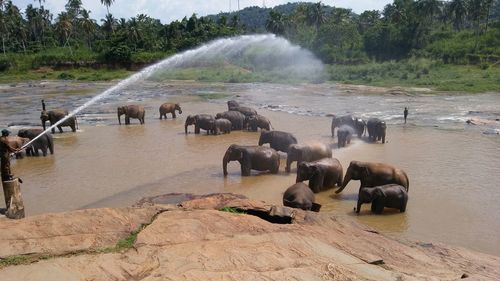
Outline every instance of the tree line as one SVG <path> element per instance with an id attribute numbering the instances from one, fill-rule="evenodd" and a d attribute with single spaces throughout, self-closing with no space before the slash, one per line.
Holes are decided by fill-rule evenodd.
<path id="1" fill-rule="evenodd" d="M 356 64 L 374 60 L 379 61 L 405 59 L 413 56 L 434 58 L 447 63 L 465 63 L 498 62 L 500 58 L 500 7 L 499 0 L 395 0 L 381 11 L 366 11 L 358 15 L 349 9 L 327 6 L 321 3 L 287 4 L 294 9 L 279 8 L 265 9 L 267 18 L 262 29 L 248 26 L 240 17 L 246 10 L 262 14 L 262 9 L 253 7 L 229 14 L 222 14 L 216 17 L 200 17 L 194 15 L 166 24 L 143 14 L 127 19 L 114 17 L 109 10 L 114 0 L 101 0 L 108 10 L 106 17 L 97 21 L 91 17 L 91 12 L 83 7 L 81 0 L 68 0 L 63 11 L 55 15 L 43 7 L 44 0 L 36 0 L 22 11 L 10 0 L 0 0 L 0 29 L 2 44 L 3 63 L 0 55 L 0 69 L 9 67 L 9 54 L 37 55 L 38 60 L 35 66 L 56 64 L 69 60 L 75 62 L 83 60 L 95 61 L 100 63 L 126 65 L 132 62 L 135 54 L 154 53 L 159 55 L 146 57 L 144 62 L 149 62 L 173 53 L 188 49 L 216 38 L 263 31 L 272 32 L 312 51 L 326 63 Z M 46 55 L 56 48 L 52 55 Z"/>
<path id="2" fill-rule="evenodd" d="M 366 11 L 358 15 L 348 9 L 327 7 L 320 2 L 315 4 L 301 5 L 292 13 L 287 15 L 272 10 L 266 23 L 266 29 L 314 51 L 325 63 L 358 63 L 373 59 L 381 61 L 403 59 L 413 56 L 439 59 L 446 63 L 475 63 L 483 61 L 498 62 L 500 58 L 500 42 L 499 1 L 491 0 L 453 0 L 449 1 L 429 0 L 396 0 L 391 4 L 386 5 L 382 11 Z"/>

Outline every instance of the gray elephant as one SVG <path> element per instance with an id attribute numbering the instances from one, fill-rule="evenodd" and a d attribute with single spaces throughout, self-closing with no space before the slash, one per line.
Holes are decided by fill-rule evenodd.
<path id="1" fill-rule="evenodd" d="M 240 106 L 238 102 L 234 100 L 229 100 L 227 103 L 228 107 L 228 111 L 235 110 Z"/>
<path id="2" fill-rule="evenodd" d="M 326 145 L 322 143 L 311 143 L 303 145 L 297 144 L 293 144 L 289 145 L 289 148 L 287 154 L 287 161 L 285 171 L 290 173 L 291 165 L 293 162 L 297 161 L 297 165 L 303 162 L 310 162 L 318 160 L 325 158 L 332 158 L 332 150 Z"/>
<path id="3" fill-rule="evenodd" d="M 333 188 L 336 184 L 338 186 L 342 183 L 343 175 L 343 168 L 341 164 L 338 159 L 332 158 L 326 158 L 311 162 L 303 162 L 298 165 L 297 172 L 296 182 L 301 182 L 309 179 L 309 187 L 315 194 L 321 191 L 329 188 Z"/>
<path id="4" fill-rule="evenodd" d="M 386 185 L 378 186 L 371 188 L 361 188 L 359 192 L 357 204 L 356 213 L 359 213 L 361 209 L 361 205 L 364 203 L 371 203 L 371 211 L 378 214 L 382 213 L 385 207 L 398 209 L 402 212 L 405 212 L 408 199 L 408 195 L 407 190 L 403 186 L 396 184 L 388 184 Z"/>
<path id="5" fill-rule="evenodd" d="M 337 131 L 338 145 L 339 148 L 344 147 L 347 145 L 345 144 L 350 144 L 351 139 L 354 132 L 354 129 L 351 127 L 347 125 L 343 125 L 339 127 Z"/>
<path id="6" fill-rule="evenodd" d="M 141 125 L 145 123 L 145 110 L 143 106 L 137 105 L 125 105 L 127 106 L 122 106 L 117 108 L 117 114 L 120 126 L 121 124 L 121 115 L 125 115 L 125 125 L 129 125 L 130 123 L 130 118 L 134 118 L 139 120 Z"/>
<path id="7" fill-rule="evenodd" d="M 167 118 L 167 113 L 171 113 L 172 114 L 172 118 L 176 118 L 176 112 L 175 114 L 176 109 L 179 113 L 180 114 L 182 114 L 182 111 L 180 106 L 179 103 L 165 103 L 161 105 L 159 109 L 160 117 L 160 119 L 161 121 L 163 116 L 166 120 Z"/>
<path id="8" fill-rule="evenodd" d="M 408 192 L 409 186 L 409 180 L 406 172 L 401 169 L 392 166 L 384 163 L 365 162 L 357 161 L 351 161 L 346 173 L 341 187 L 335 193 L 339 193 L 346 187 L 350 180 L 361 180 L 360 188 L 379 186 L 389 184 L 396 184 L 404 186 Z"/>
<path id="9" fill-rule="evenodd" d="M 299 182 L 289 187 L 285 192 L 283 196 L 283 205 L 289 207 L 294 208 L 298 208 L 304 210 L 308 210 L 312 211 L 319 212 L 322 205 L 315 203 L 315 198 L 314 194 L 310 188 L 305 184 L 303 182 Z"/>
<path id="10" fill-rule="evenodd" d="M 245 127 L 250 131 L 257 131 L 258 129 L 259 128 L 263 130 L 268 130 L 269 132 L 272 128 L 271 123 L 266 117 L 256 114 L 258 115 L 255 115 L 247 116 L 245 120 Z"/>
<path id="11" fill-rule="evenodd" d="M 290 133 L 279 131 L 262 131 L 260 136 L 258 145 L 261 146 L 264 144 L 269 143 L 271 148 L 276 149 L 274 150 L 281 151 L 287 153 L 288 149 L 291 144 L 297 144 L 297 139 Z"/>
<path id="12" fill-rule="evenodd" d="M 383 144 L 384 142 L 385 144 L 386 132 L 386 123 L 377 118 L 370 118 L 367 123 L 367 125 L 366 125 L 370 141 L 374 141 L 373 142 L 381 140 Z"/>
<path id="13" fill-rule="evenodd" d="M 347 125 L 353 128 L 355 127 L 354 124 L 354 119 L 352 115 L 339 116 L 339 117 L 334 115 L 332 120 L 331 127 L 331 131 L 332 137 L 335 137 L 335 128 L 337 128 L 343 125 Z"/>
<path id="14" fill-rule="evenodd" d="M 366 123 L 363 119 L 355 117 L 354 116 L 354 121 L 353 119 L 354 125 L 353 129 L 354 128 L 358 137 L 361 138 L 363 135 L 365 130 L 366 124 Z"/>
<path id="15" fill-rule="evenodd" d="M 227 163 L 231 161 L 238 161 L 241 166 L 241 176 L 251 176 L 251 170 L 264 171 L 269 171 L 274 174 L 278 173 L 280 162 L 279 154 L 274 149 L 266 147 L 256 146 L 243 146 L 232 144 L 227 150 L 223 158 L 223 170 L 224 176 L 227 176 Z"/>
<path id="16" fill-rule="evenodd" d="M 54 154 L 54 147 L 53 138 L 50 133 L 45 133 L 44 135 L 36 139 L 30 146 L 31 147 L 26 148 L 26 154 L 29 156 L 39 156 L 39 150 L 43 151 L 42 152 L 43 156 L 47 156 L 47 151 L 50 151 L 50 154 Z M 20 129 L 17 135 L 23 138 L 27 138 L 31 140 L 41 134 L 45 130 L 39 129 L 34 128 L 32 129 Z"/>
<path id="17" fill-rule="evenodd" d="M 222 133 L 226 133 L 229 134 L 231 131 L 232 124 L 228 119 L 220 118 L 221 119 L 217 119 L 213 120 L 211 131 L 213 133 L 211 134 L 218 135 Z"/>
<path id="18" fill-rule="evenodd" d="M 55 124 L 66 117 L 68 115 L 68 111 L 60 109 L 54 109 L 56 110 L 51 110 L 49 111 L 43 110 L 40 117 L 44 131 L 46 128 L 46 124 L 45 126 L 46 121 L 49 121 L 51 126 Z M 58 129 L 60 133 L 63 133 L 62 127 L 70 127 L 74 133 L 77 129 L 77 120 L 75 116 L 73 116 L 68 118 L 57 126 Z M 54 135 L 55 132 L 55 128 L 51 128 L 53 129 L 51 130 Z"/>
<path id="19" fill-rule="evenodd" d="M 238 111 L 226 111 L 221 113 L 217 113 L 215 119 L 225 118 L 226 119 L 230 120 L 232 124 L 232 130 L 240 130 L 244 129 L 245 115 L 244 115 Z"/>
<path id="20" fill-rule="evenodd" d="M 194 125 L 195 127 L 195 134 L 200 134 L 200 129 L 206 130 L 208 135 L 213 128 L 214 126 L 215 119 L 212 115 L 204 114 L 200 114 L 196 115 L 188 115 L 185 121 L 185 134 L 189 133 L 188 132 L 188 126 L 190 125 Z"/>

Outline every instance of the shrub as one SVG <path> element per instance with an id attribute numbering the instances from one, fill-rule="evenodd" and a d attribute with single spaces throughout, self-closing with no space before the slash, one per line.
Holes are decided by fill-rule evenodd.
<path id="1" fill-rule="evenodd" d="M 5 58 L 0 58 L 0 72 L 7 71 L 11 66 L 11 64 L 9 60 Z"/>

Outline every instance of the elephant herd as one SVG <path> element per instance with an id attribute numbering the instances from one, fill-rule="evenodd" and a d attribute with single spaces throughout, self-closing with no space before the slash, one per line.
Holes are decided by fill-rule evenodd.
<path id="1" fill-rule="evenodd" d="M 332 151 L 329 146 L 318 142 L 303 144 L 299 144 L 297 140 L 290 132 L 262 130 L 257 146 L 245 146 L 233 144 L 228 147 L 223 157 L 223 175 L 228 176 L 227 164 L 232 161 L 239 161 L 242 176 L 251 176 L 251 170 L 262 171 L 268 171 L 273 174 L 278 173 L 280 164 L 280 152 L 286 153 L 287 157 L 285 171 L 289 174 L 292 162 L 297 162 L 297 171 L 296 182 L 286 190 L 283 196 L 283 205 L 306 210 L 318 211 L 322 207 L 315 202 L 314 194 L 331 188 L 338 187 L 336 193 L 340 193 L 351 180 L 360 180 L 360 185 L 356 212 L 359 213 L 363 203 L 372 203 L 371 210 L 375 213 L 381 213 L 385 207 L 398 209 L 403 213 L 406 209 L 408 194 L 409 182 L 407 174 L 401 169 L 382 163 L 352 161 L 344 174 L 342 165 L 338 159 L 332 157 Z M 361 137 L 367 127 L 370 140 L 374 141 L 379 140 L 385 143 L 386 123 L 376 118 L 369 119 L 366 123 L 360 119 L 349 116 L 334 117 L 332 123 L 332 137 L 336 127 L 339 138 L 339 146 L 343 146 L 350 141 L 350 137 L 355 133 Z M 186 124 L 195 124 L 195 132 L 199 133 L 199 129 L 212 130 L 209 126 L 211 116 L 205 116 L 195 115 L 191 123 L 186 120 Z M 223 118 L 228 115 L 219 113 L 215 118 Z M 231 108 L 233 101 L 229 101 L 227 105 Z M 243 119 L 236 119 L 240 126 Z M 307 186 L 303 181 L 308 181 Z M 263 146 L 269 143 L 269 147 Z"/>
<path id="2" fill-rule="evenodd" d="M 356 134 L 360 139 L 364 135 L 365 127 L 368 134 L 368 139 L 372 142 L 380 141 L 385 144 L 386 134 L 386 129 L 387 127 L 385 122 L 377 118 L 371 118 L 366 121 L 360 118 L 349 115 L 342 116 L 338 117 L 334 115 L 333 116 L 331 127 L 331 131 L 332 137 L 335 137 L 335 129 L 337 128 L 338 147 L 344 147 L 349 144 L 353 135 Z"/>
<path id="3" fill-rule="evenodd" d="M 408 177 L 403 170 L 383 163 L 352 161 L 345 173 L 339 159 L 333 158 L 331 146 L 317 142 L 300 144 L 292 133 L 273 130 L 269 119 L 259 114 L 252 108 L 239 105 L 235 100 L 227 101 L 228 110 L 215 115 L 201 114 L 187 116 L 185 122 L 185 133 L 188 134 L 188 126 L 194 125 L 194 133 L 198 134 L 204 129 L 208 135 L 227 134 L 234 130 L 261 131 L 258 145 L 248 146 L 233 144 L 228 147 L 223 157 L 223 175 L 228 176 L 227 166 L 230 161 L 239 161 L 242 176 L 251 176 L 251 170 L 263 171 L 278 174 L 280 166 L 280 152 L 286 154 L 286 172 L 290 173 L 292 163 L 297 162 L 296 182 L 286 190 L 283 196 L 283 205 L 306 210 L 319 211 L 321 205 L 315 203 L 314 194 L 338 186 L 336 193 L 340 193 L 351 180 L 360 180 L 360 185 L 356 212 L 359 213 L 363 203 L 371 203 L 372 212 L 381 213 L 385 207 L 398 209 L 404 213 L 407 203 L 409 182 Z M 354 133 L 361 138 L 367 129 L 370 141 L 380 140 L 385 144 L 386 130 L 386 123 L 376 118 L 371 118 L 366 122 L 361 119 L 349 115 L 339 117 L 333 116 L 331 127 L 332 138 L 337 133 L 339 148 L 349 143 Z M 12 137 L 11 146 L 19 148 L 40 134 L 45 130 L 45 124 L 48 120 L 52 126 L 67 116 L 68 112 L 64 110 L 46 110 L 43 100 L 41 118 L 43 129 L 20 129 L 17 136 Z M 144 124 L 145 108 L 136 104 L 117 107 L 117 117 L 121 126 L 121 116 L 125 114 L 125 125 L 130 124 L 130 118 L 138 119 L 140 124 Z M 28 155 L 38 156 L 40 150 L 45 157 L 47 152 L 54 153 L 54 142 L 51 134 L 46 134 L 34 141 L 26 151 Z M 159 107 L 160 119 L 167 118 L 168 113 L 172 114 L 172 118 L 176 118 L 176 111 L 182 115 L 182 109 L 178 103 L 164 103 Z M 56 126 L 63 133 L 62 127 L 70 127 L 74 133 L 78 127 L 76 117 L 72 116 Z M 308 181 L 307 186 L 303 181 Z M 55 133 L 54 127 L 51 133 Z"/>

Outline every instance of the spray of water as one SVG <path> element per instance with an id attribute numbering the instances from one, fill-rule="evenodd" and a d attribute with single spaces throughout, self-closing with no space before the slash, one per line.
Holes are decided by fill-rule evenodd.
<path id="1" fill-rule="evenodd" d="M 216 40 L 195 49 L 186 51 L 182 53 L 174 55 L 144 69 L 138 73 L 134 74 L 86 102 L 82 105 L 70 112 L 67 116 L 51 126 L 39 135 L 23 146 L 22 148 L 27 147 L 37 139 L 79 112 L 93 104 L 121 90 L 130 85 L 142 80 L 146 79 L 155 73 L 161 73 L 160 70 L 168 70 L 176 67 L 201 66 L 213 65 L 214 62 L 229 61 L 250 65 L 255 68 L 259 68 L 267 70 L 276 69 L 283 73 L 284 71 L 289 70 L 291 75 L 299 76 L 310 78 L 322 71 L 322 63 L 311 53 L 297 46 L 293 45 L 284 39 L 273 35 L 265 34 L 267 35 L 250 35 Z"/>

